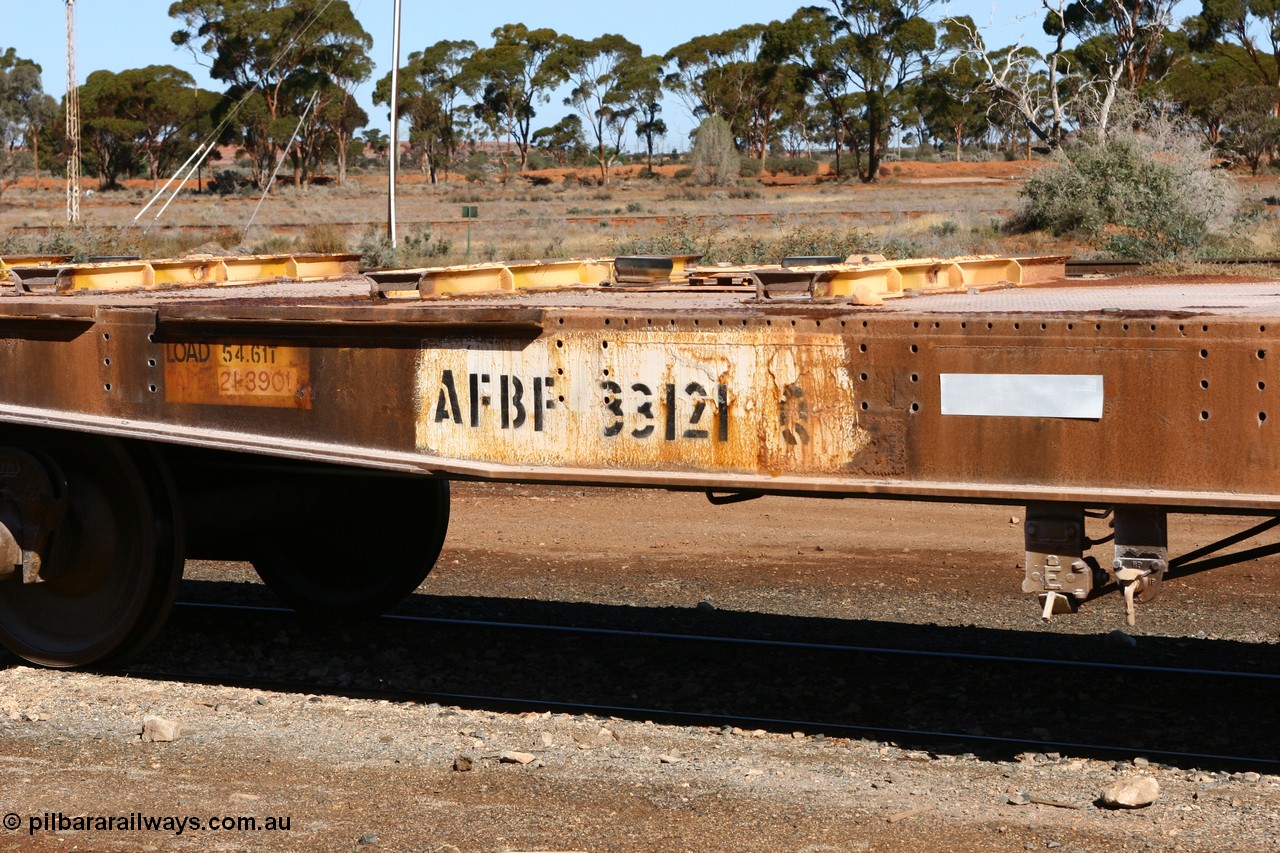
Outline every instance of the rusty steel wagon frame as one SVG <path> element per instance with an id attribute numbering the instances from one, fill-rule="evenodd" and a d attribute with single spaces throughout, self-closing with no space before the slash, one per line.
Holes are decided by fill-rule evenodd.
<path id="1" fill-rule="evenodd" d="M 1027 506 L 1025 591 L 1040 595 L 1046 618 L 1114 581 L 1129 604 L 1153 597 L 1169 565 L 1165 519 L 1170 511 L 1280 515 L 1280 450 L 1275 439 L 1280 293 L 1274 284 L 1157 284 L 1122 286 L 1061 280 L 1061 259 L 982 259 L 760 268 L 698 268 L 687 259 L 634 261 L 637 277 L 615 280 L 613 259 L 410 271 L 364 277 L 343 257 L 203 262 L 138 262 L 127 268 L 60 268 L 47 288 L 17 282 L 0 305 L 0 461 L 0 551 L 15 556 L 13 574 L 38 585 L 65 506 L 62 468 L 90 465 L 49 435 L 96 437 L 103 455 L 117 438 L 130 444 L 111 476 L 130 476 L 133 468 L 160 468 L 132 491 L 147 505 L 176 501 L 172 524 L 187 540 L 185 551 L 251 558 L 264 552 L 262 514 L 300 512 L 262 479 L 273 464 L 326 463 L 353 469 L 533 483 L 606 484 L 706 491 L 720 498 L 766 494 L 971 501 Z M 1095 509 L 1114 511 L 1115 555 L 1104 567 L 1088 556 L 1085 515 Z M 217 509 L 210 491 L 253 498 L 255 523 Z M 46 653 L 5 637 L 30 658 L 57 664 L 88 662 L 83 656 Z M 3 489 L 38 463 L 50 481 Z M 101 655 L 137 645 L 144 625 Z M 439 510 L 439 494 L 401 497 Z M 281 583 L 295 586 L 304 569 L 294 565 Z M 294 592 L 296 601 L 315 604 L 315 589 Z M 232 470 L 253 472 L 241 486 Z"/>

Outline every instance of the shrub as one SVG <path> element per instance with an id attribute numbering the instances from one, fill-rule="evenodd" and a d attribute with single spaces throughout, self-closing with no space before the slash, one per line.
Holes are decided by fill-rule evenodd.
<path id="1" fill-rule="evenodd" d="M 254 254 L 274 255 L 291 253 L 294 249 L 295 243 L 292 238 L 282 235 L 272 235 L 251 247 Z"/>
<path id="2" fill-rule="evenodd" d="M 448 255 L 452 249 L 452 241 L 442 237 L 433 238 L 425 227 L 417 231 L 408 231 L 399 238 L 397 247 L 393 248 L 384 229 L 371 225 L 361 236 L 357 248 L 362 257 L 361 266 L 365 269 L 381 269 L 421 267 Z"/>
<path id="3" fill-rule="evenodd" d="M 234 170 L 226 169 L 215 174 L 207 183 L 208 190 L 222 196 L 233 194 L 241 188 L 243 182 L 240 174 Z"/>
<path id="4" fill-rule="evenodd" d="M 765 168 L 773 174 L 789 174 L 795 176 L 811 176 L 816 175 L 819 169 L 818 161 L 808 158 L 802 158 L 773 155 L 766 159 Z"/>
<path id="5" fill-rule="evenodd" d="M 881 252 L 887 259 L 896 260 L 919 258 L 929 254 L 917 240 L 907 237 L 894 237 L 882 244 Z"/>
<path id="6" fill-rule="evenodd" d="M 948 237 L 957 234 L 959 230 L 959 223 L 954 220 L 948 219 L 934 225 L 930 226 L 929 231 L 933 236 L 942 237 Z"/>
<path id="7" fill-rule="evenodd" d="M 300 251 L 309 253 L 332 254 L 342 254 L 349 251 L 348 240 L 345 230 L 334 224 L 318 224 L 307 227 L 299 244 Z"/>
<path id="8" fill-rule="evenodd" d="M 1226 224 L 1235 206 L 1230 180 L 1213 169 L 1199 142 L 1184 132 L 1116 136 L 1055 153 L 1055 163 L 1028 181 L 1022 192 L 1026 203 L 1010 225 L 1019 230 L 1046 230 L 1060 236 L 1071 234 L 1082 236 L 1098 248 L 1120 257 L 1166 258 L 1194 251 L 1207 241 L 1214 229 Z"/>
<path id="9" fill-rule="evenodd" d="M 759 176 L 762 170 L 762 166 L 761 162 L 758 158 L 750 156 L 742 156 L 739 160 L 739 170 L 738 174 L 740 178 L 755 178 Z"/>
<path id="10" fill-rule="evenodd" d="M 655 254 L 662 255 L 701 254 L 705 263 L 727 262 L 732 263 L 777 264 L 785 257 L 830 255 L 843 257 L 878 251 L 877 241 L 867 232 L 854 229 L 839 231 L 820 227 L 800 226 L 784 230 L 780 227 L 770 234 L 761 235 L 727 236 L 724 224 L 684 214 L 673 218 L 663 231 L 648 237 L 616 240 L 608 253 L 616 255 Z"/>
<path id="11" fill-rule="evenodd" d="M 808 158 L 790 158 L 785 161 L 784 171 L 794 176 L 812 176 L 817 174 L 819 170 L 819 164 L 815 160 Z"/>
<path id="12" fill-rule="evenodd" d="M 732 131 L 727 122 L 719 116 L 710 116 L 701 123 L 696 132 L 690 156 L 693 168 L 693 176 L 698 183 L 717 186 L 728 186 L 736 182 L 740 166 L 739 159 Z"/>

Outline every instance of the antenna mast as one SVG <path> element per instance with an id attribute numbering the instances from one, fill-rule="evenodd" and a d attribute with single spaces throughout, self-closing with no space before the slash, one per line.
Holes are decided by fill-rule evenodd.
<path id="1" fill-rule="evenodd" d="M 76 80 L 75 61 L 74 0 L 65 0 L 67 25 L 67 57 L 66 136 L 71 148 L 67 164 L 67 219 L 70 224 L 78 226 L 80 219 L 79 207 L 81 170 L 80 153 L 80 122 L 77 79 Z"/>
<path id="2" fill-rule="evenodd" d="M 395 0 L 393 14 L 393 60 L 391 72 L 390 126 L 390 148 L 388 182 L 388 238 L 392 249 L 397 248 L 396 197 L 397 170 L 399 155 L 399 113 L 398 109 L 399 93 L 400 30 L 401 18 L 401 0 Z"/>

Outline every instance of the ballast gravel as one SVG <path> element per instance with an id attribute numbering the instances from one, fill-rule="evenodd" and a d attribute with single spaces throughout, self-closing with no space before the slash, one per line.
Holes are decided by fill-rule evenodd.
<path id="1" fill-rule="evenodd" d="M 206 673 L 226 651 L 216 636 L 163 633 L 137 675 L 39 670 L 6 658 L 0 683 L 0 851 L 404 851 L 442 853 L 764 851 L 1027 851 L 1280 851 L 1280 778 L 1264 766 L 1194 762 L 1137 754 L 1102 758 L 1066 749 L 975 754 L 962 745 L 928 748 L 869 733 L 858 737 L 783 726 L 674 725 L 642 716 L 502 711 L 476 703 L 390 701 L 341 686 L 396 667 L 430 667 L 435 649 L 405 641 L 360 668 L 310 652 L 289 659 L 290 677 L 315 683 L 313 691 L 271 691 L 242 685 L 234 669 L 308 646 L 307 633 L 338 630 L 321 624 L 252 638 L 198 683 L 159 675 L 160 666 Z M 605 606 L 616 617 L 637 606 L 695 611 L 705 600 L 716 612 L 777 614 L 799 619 L 877 619 L 926 626 L 973 625 L 1100 638 L 1124 627 L 1116 601 L 1091 602 L 1081 612 L 1044 629 L 1017 590 L 1020 533 L 1007 508 L 769 500 L 744 507 L 714 508 L 688 495 L 458 486 L 451 535 L 440 565 L 414 604 L 545 600 Z M 1265 560 L 1180 582 L 1141 612 L 1135 642 L 1161 637 L 1221 637 L 1235 648 L 1267 648 L 1276 642 L 1277 597 L 1263 582 L 1271 565 Z M 179 598 L 257 599 L 245 567 L 192 565 Z M 1108 718 L 1079 719 L 1080 741 L 1176 708 L 1149 707 L 1136 695 Z M 503 661 L 476 661 L 476 694 L 503 695 Z M 1136 807 L 1111 807 L 1106 794 L 1134 781 L 1159 795 Z M 656 683 L 634 699 L 636 707 L 655 707 L 684 683 Z M 568 654 L 520 675 L 552 681 L 576 660 Z M 1184 533 L 1193 544 L 1229 531 L 1229 522 L 1214 519 Z M 1056 733 L 1073 720 L 1069 706 L 1063 719 L 1045 722 Z M 173 740 L 143 735 L 161 731 L 158 721 L 172 725 Z M 843 673 L 831 690 L 856 682 L 858 673 Z M 93 817 L 119 820 L 111 829 L 94 828 Z"/>

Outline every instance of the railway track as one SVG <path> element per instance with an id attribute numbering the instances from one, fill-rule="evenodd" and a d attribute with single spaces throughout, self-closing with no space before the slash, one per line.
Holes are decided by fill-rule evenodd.
<path id="1" fill-rule="evenodd" d="M 1153 262 L 1149 260 L 1118 259 L 1110 260 L 1070 259 L 1065 263 L 1068 277 L 1076 277 L 1088 275 L 1125 275 L 1132 274 L 1145 267 L 1150 266 Z M 1238 258 L 1205 259 L 1205 263 L 1228 266 L 1257 266 L 1280 267 L 1280 257 L 1242 257 Z"/>
<path id="2" fill-rule="evenodd" d="M 927 750 L 1007 756 L 1022 751 L 1114 758 L 1145 756 L 1179 767 L 1276 770 L 1280 763 L 1266 714 L 1280 678 L 1273 652 L 1265 648 L 1263 667 L 1219 669 L 1091 658 L 1074 660 L 1022 654 L 993 654 L 969 651 L 961 628 L 956 650 L 819 641 L 789 638 L 541 623 L 508 619 L 398 615 L 326 631 L 283 608 L 190 601 L 178 604 L 169 633 L 129 674 L 152 679 L 235 685 L 269 691 L 348 696 L 512 712 L 545 711 L 659 721 L 675 725 L 756 729 L 878 739 Z M 1059 644 L 1088 639 L 1057 636 Z M 495 613 L 514 603 L 495 604 Z"/>

